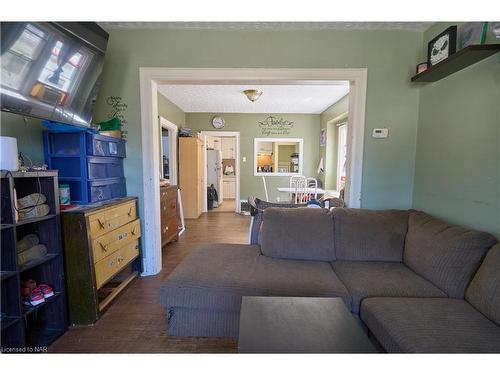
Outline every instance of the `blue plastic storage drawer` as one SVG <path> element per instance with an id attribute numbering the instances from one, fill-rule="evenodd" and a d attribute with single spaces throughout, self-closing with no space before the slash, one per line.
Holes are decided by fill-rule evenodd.
<path id="1" fill-rule="evenodd" d="M 124 176 L 123 159 L 119 158 L 109 157 L 87 157 L 88 175 L 88 179 L 91 180 L 95 179 L 112 178 L 123 178 Z"/>
<path id="2" fill-rule="evenodd" d="M 89 181 L 89 202 L 97 202 L 126 196 L 126 184 L 124 178 L 115 178 L 113 179 L 108 179 Z"/>
<path id="3" fill-rule="evenodd" d="M 125 145 L 125 141 L 121 139 L 87 132 L 71 133 L 60 133 L 44 132 L 44 145 L 46 157 L 63 156 L 77 156 L 81 157 L 88 156 L 109 156 L 123 158 L 126 156 Z"/>
<path id="4" fill-rule="evenodd" d="M 124 158 L 125 156 L 125 142 L 121 139 L 116 138 L 107 136 L 99 135 L 87 134 L 87 155 L 102 156 L 108 156 Z"/>

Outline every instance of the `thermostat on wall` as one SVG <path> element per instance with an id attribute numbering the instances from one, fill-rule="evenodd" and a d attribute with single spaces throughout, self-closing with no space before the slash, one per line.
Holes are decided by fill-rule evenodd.
<path id="1" fill-rule="evenodd" d="M 372 133 L 372 137 L 375 138 L 387 138 L 388 136 L 388 132 L 389 132 L 388 128 L 374 128 Z"/>

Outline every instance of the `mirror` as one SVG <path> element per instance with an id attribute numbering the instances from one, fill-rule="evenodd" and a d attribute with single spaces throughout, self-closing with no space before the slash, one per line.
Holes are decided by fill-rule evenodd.
<path id="1" fill-rule="evenodd" d="M 254 176 L 287 176 L 302 175 L 303 155 L 303 138 L 255 138 L 254 143 Z"/>

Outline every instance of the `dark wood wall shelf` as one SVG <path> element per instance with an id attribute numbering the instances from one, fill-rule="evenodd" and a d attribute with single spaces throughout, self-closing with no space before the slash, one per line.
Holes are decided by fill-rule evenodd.
<path id="1" fill-rule="evenodd" d="M 1 286 L 1 304 L 2 318 L 0 322 L 1 332 L 1 350 L 7 352 L 26 352 L 28 348 L 48 345 L 68 329 L 64 273 L 63 253 L 61 236 L 57 171 L 27 172 L 2 172 L 0 174 L 1 196 L 1 260 L 0 264 Z M 18 198 L 37 192 L 44 194 L 47 199 L 46 203 L 50 208 L 50 214 L 43 217 L 16 222 L 14 199 L 14 188 Z M 34 306 L 24 305 L 21 295 L 21 282 L 32 278 L 38 283 L 45 282 L 54 288 L 55 295 L 46 299 L 44 303 Z M 49 254 L 18 266 L 17 243 L 24 235 L 35 233 L 39 237 L 40 243 L 46 245 Z"/>
<path id="2" fill-rule="evenodd" d="M 484 45 L 471 45 L 453 54 L 448 58 L 429 68 L 425 71 L 412 77 L 411 82 L 435 82 L 452 74 L 478 62 L 496 53 L 500 52 L 500 44 L 486 44 Z"/>

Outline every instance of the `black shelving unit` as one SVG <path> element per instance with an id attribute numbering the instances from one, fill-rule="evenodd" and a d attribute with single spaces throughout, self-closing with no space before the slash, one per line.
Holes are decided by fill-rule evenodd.
<path id="1" fill-rule="evenodd" d="M 1 195 L 1 308 L 3 317 L 0 323 L 1 331 L 1 347 L 4 352 L 41 352 L 58 337 L 66 331 L 68 326 L 64 276 L 64 267 L 60 226 L 57 171 L 23 172 L 5 172 L 0 173 Z M 50 210 L 50 214 L 39 218 L 18 221 L 14 204 L 14 188 L 18 198 L 37 192 L 45 194 Z M 18 266 L 16 245 L 18 240 L 30 233 L 37 234 L 42 244 L 46 245 L 48 252 L 44 257 Z M 38 283 L 44 282 L 54 287 L 55 294 L 40 305 L 28 306 L 23 303 L 21 296 L 21 282 L 32 278 Z"/>
<path id="2" fill-rule="evenodd" d="M 500 52 L 500 44 L 487 44 L 483 45 L 471 45 L 460 50 L 439 63 L 416 75 L 411 78 L 411 82 L 435 82 L 484 59 L 496 53 Z"/>

